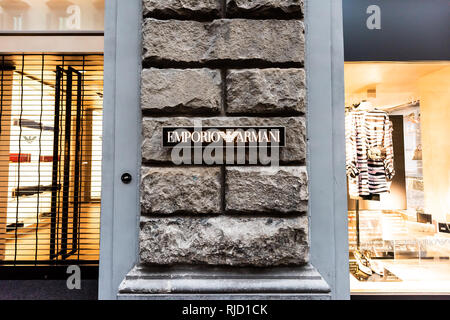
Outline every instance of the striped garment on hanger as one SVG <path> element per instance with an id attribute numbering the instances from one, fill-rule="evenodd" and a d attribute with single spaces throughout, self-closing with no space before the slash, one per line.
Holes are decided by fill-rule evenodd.
<path id="1" fill-rule="evenodd" d="M 345 120 L 346 130 L 346 168 L 349 179 L 349 194 L 353 197 L 364 196 L 389 192 L 389 187 L 387 182 L 391 180 L 395 174 L 393 158 L 392 125 L 386 112 L 375 109 L 373 110 L 356 110 L 348 113 Z"/>

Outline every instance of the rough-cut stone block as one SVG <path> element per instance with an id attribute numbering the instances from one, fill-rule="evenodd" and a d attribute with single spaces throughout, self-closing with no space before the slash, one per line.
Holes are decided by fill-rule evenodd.
<path id="1" fill-rule="evenodd" d="M 191 62 L 198 63 L 214 61 L 243 61 L 247 60 L 280 63 L 292 62 L 303 63 L 304 59 L 304 26 L 301 20 L 256 20 L 234 19 L 221 19 L 208 22 L 165 20 L 158 20 L 150 18 L 145 20 L 143 27 L 143 58 L 151 62 L 176 62 L 187 63 Z"/>
<path id="2" fill-rule="evenodd" d="M 301 13 L 304 12 L 304 0 L 251 0 L 253 1 L 245 0 L 227 0 L 227 14 L 232 16 L 237 15 L 243 14 L 255 16 L 288 15 L 289 17 L 294 16 L 301 16 Z"/>
<path id="3" fill-rule="evenodd" d="M 142 70 L 141 93 L 141 105 L 142 109 L 157 114 L 161 113 L 166 114 L 180 113 L 187 114 L 196 114 L 200 113 L 209 114 L 216 114 L 220 111 L 222 103 L 221 98 L 221 78 L 220 71 L 203 68 L 199 69 L 161 69 L 151 68 Z"/>
<path id="4" fill-rule="evenodd" d="M 221 209 L 221 177 L 220 168 L 215 167 L 203 168 L 196 167 L 184 168 L 165 168 L 143 167 L 141 171 L 141 209 L 143 214 L 161 214 L 184 213 L 202 214 L 215 213 L 219 213 Z"/>
<path id="5" fill-rule="evenodd" d="M 269 69 L 256 69 L 230 70 L 227 75 L 227 113 L 242 114 L 287 113 L 292 113 L 305 112 L 305 100 L 306 95 L 305 84 L 305 73 L 304 69 L 285 69 L 271 68 Z"/>
<path id="6" fill-rule="evenodd" d="M 174 17 L 191 17 L 206 16 L 217 17 L 221 9 L 221 0 L 147 0 L 143 0 L 143 12 L 144 16 L 149 14 L 153 16 Z"/>
<path id="7" fill-rule="evenodd" d="M 301 265 L 308 262 L 308 223 L 306 215 L 300 217 L 290 218 L 256 218 L 223 216 L 208 218 L 181 217 L 177 218 L 145 218 L 141 221 L 140 244 L 140 258 L 142 264 L 153 265 L 197 264 L 247 266 L 262 266 Z"/>
<path id="8" fill-rule="evenodd" d="M 143 118 L 142 125 L 142 141 L 141 145 L 142 161 L 145 162 L 165 162 L 172 161 L 171 156 L 171 149 L 162 146 L 162 140 L 163 138 L 162 133 L 163 127 L 189 126 L 193 126 L 194 122 L 191 118 L 177 117 L 171 118 Z"/>
<path id="9" fill-rule="evenodd" d="M 307 212 L 307 204 L 308 196 L 306 167 L 228 167 L 226 170 L 226 190 L 225 194 L 226 210 L 229 212 L 252 213 L 270 213 L 274 212 L 289 213 Z"/>
<path id="10" fill-rule="evenodd" d="M 280 153 L 280 161 L 284 163 L 293 162 L 301 162 L 305 160 L 306 150 L 306 137 L 305 118 L 300 117 L 274 117 L 270 118 L 250 117 L 224 117 L 202 118 L 196 118 L 176 117 L 170 118 L 166 117 L 156 118 L 144 118 L 142 126 L 143 135 L 142 146 L 142 160 L 145 162 L 172 162 L 171 155 L 172 149 L 168 148 L 162 147 L 162 127 L 166 126 L 170 127 L 177 126 L 241 126 L 284 126 L 286 129 L 286 146 L 281 148 Z"/>

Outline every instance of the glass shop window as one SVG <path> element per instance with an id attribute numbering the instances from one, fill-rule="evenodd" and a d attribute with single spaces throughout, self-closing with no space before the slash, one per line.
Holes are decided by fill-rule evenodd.
<path id="1" fill-rule="evenodd" d="M 103 93 L 103 54 L 1 54 L 0 60 L 0 274 L 13 270 L 17 267 L 31 267 L 26 269 L 31 275 L 41 267 L 60 266 L 71 264 L 98 268 L 99 259 L 102 143 Z"/>
<path id="2" fill-rule="evenodd" d="M 346 132 L 346 162 L 348 190 L 349 246 L 350 281 L 352 294 L 384 293 L 423 294 L 450 293 L 450 62 L 421 63 L 383 62 L 353 62 L 345 64 Z"/>
<path id="3" fill-rule="evenodd" d="M 104 31 L 104 0 L 5 0 L 0 0 L 0 30 L 7 31 Z"/>

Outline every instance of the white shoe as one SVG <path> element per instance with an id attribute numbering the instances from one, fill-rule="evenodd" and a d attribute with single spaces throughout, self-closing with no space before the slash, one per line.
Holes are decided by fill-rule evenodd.
<path id="1" fill-rule="evenodd" d="M 370 267 L 370 265 L 366 258 L 358 251 L 354 251 L 353 254 L 356 260 L 358 268 L 360 271 L 370 276 L 371 274 L 372 276 L 372 270 Z"/>
<path id="2" fill-rule="evenodd" d="M 370 259 L 369 261 L 371 270 L 376 274 L 381 275 L 379 276 L 384 276 L 384 267 L 378 262 Z"/>

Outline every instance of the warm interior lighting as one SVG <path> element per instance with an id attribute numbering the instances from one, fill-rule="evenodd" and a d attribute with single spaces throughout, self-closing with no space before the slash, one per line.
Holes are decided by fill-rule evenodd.
<path id="1" fill-rule="evenodd" d="M 23 263 L 39 264 L 70 259 L 80 260 L 80 263 L 97 264 L 99 252 L 102 134 L 102 99 L 97 93 L 103 90 L 103 55 L 30 55 L 0 55 L 2 65 L 14 66 L 1 72 L 1 107 L 0 166 L 0 265 Z"/>
<path id="2" fill-rule="evenodd" d="M 345 63 L 345 87 L 346 107 L 350 108 L 362 101 L 368 101 L 376 108 L 387 112 L 391 120 L 398 123 L 394 129 L 394 162 L 399 170 L 390 187 L 390 193 L 382 193 L 379 200 L 359 200 L 359 211 L 355 211 L 355 200 L 349 200 L 349 221 L 350 261 L 351 269 L 356 266 L 356 260 L 351 251 L 356 249 L 358 233 L 360 238 L 360 251 L 365 252 L 371 259 L 385 268 L 385 276 L 374 276 L 357 278 L 351 275 L 351 290 L 355 293 L 387 293 L 391 292 L 422 293 L 450 293 L 450 233 L 440 231 L 439 226 L 450 224 L 450 139 L 450 95 L 450 62 L 425 63 L 419 62 L 410 63 L 390 62 Z M 396 182 L 399 173 L 403 173 L 403 184 Z M 355 226 L 359 216 L 359 229 Z M 399 142 L 402 146 L 399 150 Z"/>

